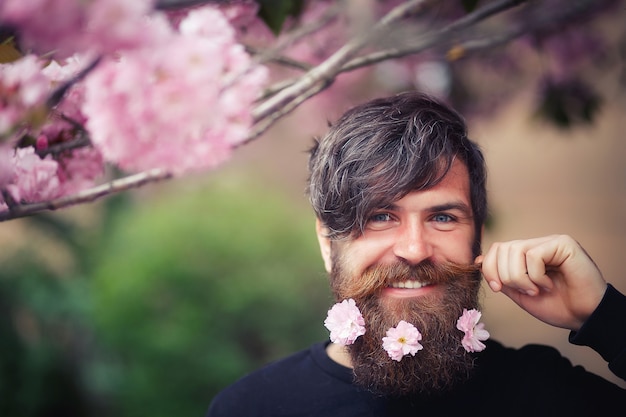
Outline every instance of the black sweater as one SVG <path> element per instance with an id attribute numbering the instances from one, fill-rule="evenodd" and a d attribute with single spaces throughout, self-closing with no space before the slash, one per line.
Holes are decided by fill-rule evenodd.
<path id="1" fill-rule="evenodd" d="M 452 416 L 534 416 L 626 416 L 626 391 L 579 366 L 574 366 L 554 348 L 540 345 L 528 345 L 518 349 L 507 348 L 492 339 L 484 351 L 476 355 L 477 364 L 473 378 L 453 391 L 434 396 L 415 395 L 401 399 L 389 399 L 376 396 L 352 384 L 352 371 L 331 360 L 324 351 L 327 343 L 319 343 L 250 374 L 219 393 L 212 402 L 207 417 L 235 416 Z M 591 347 L 607 361 L 611 370 L 619 377 L 626 380 L 626 298 L 610 285 L 601 303 L 579 332 L 570 334 L 570 342 Z"/>

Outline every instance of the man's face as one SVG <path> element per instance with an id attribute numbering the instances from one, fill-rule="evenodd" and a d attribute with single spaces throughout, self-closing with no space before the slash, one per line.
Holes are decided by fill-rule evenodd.
<path id="1" fill-rule="evenodd" d="M 447 261 L 463 264 L 473 263 L 472 247 L 475 237 L 474 219 L 471 207 L 469 178 L 466 166 L 457 160 L 440 183 L 428 190 L 412 192 L 389 206 L 380 208 L 370 215 L 364 233 L 357 238 L 330 242 L 325 236 L 322 228 L 318 226 L 318 235 L 326 268 L 329 273 L 333 270 L 333 263 L 341 262 L 343 273 L 358 280 L 368 268 L 377 265 L 390 265 L 400 260 L 415 266 L 426 259 L 439 264 Z M 427 295 L 431 297 L 441 297 L 442 288 L 432 285 L 419 288 L 406 288 L 420 286 L 413 282 L 401 288 L 386 288 L 381 295 L 390 300 L 409 298 L 417 298 Z"/>
<path id="2" fill-rule="evenodd" d="M 323 257 L 331 278 L 331 286 L 338 299 L 354 298 L 365 317 L 367 332 L 349 348 L 357 382 L 383 394 L 402 395 L 414 391 L 430 391 L 447 388 L 466 377 L 471 366 L 471 358 L 463 350 L 460 343 L 461 333 L 454 328 L 463 308 L 477 308 L 477 297 L 480 280 L 475 271 L 460 274 L 439 271 L 438 267 L 448 263 L 466 265 L 474 263 L 472 249 L 475 236 L 474 220 L 471 205 L 468 173 L 464 164 L 456 161 L 444 179 L 434 187 L 423 191 L 414 191 L 387 207 L 381 207 L 370 216 L 363 234 L 356 238 L 330 242 L 321 234 L 323 230 L 318 228 Z M 407 356 L 400 362 L 391 361 L 382 348 L 382 338 L 390 327 L 396 326 L 400 319 L 411 322 L 422 332 L 424 349 L 413 357 Z"/>

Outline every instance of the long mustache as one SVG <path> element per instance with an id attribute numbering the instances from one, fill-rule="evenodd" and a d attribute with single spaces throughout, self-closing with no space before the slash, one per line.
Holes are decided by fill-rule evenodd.
<path id="1" fill-rule="evenodd" d="M 401 261 L 388 265 L 375 265 L 367 269 L 359 279 L 347 280 L 340 283 L 334 283 L 337 287 L 333 289 L 340 299 L 354 298 L 359 299 L 375 294 L 394 283 L 409 280 L 415 280 L 423 283 L 442 284 L 454 279 L 465 278 L 480 280 L 481 264 L 462 264 L 451 262 L 436 264 L 430 260 L 426 260 L 418 264 L 411 265 Z"/>

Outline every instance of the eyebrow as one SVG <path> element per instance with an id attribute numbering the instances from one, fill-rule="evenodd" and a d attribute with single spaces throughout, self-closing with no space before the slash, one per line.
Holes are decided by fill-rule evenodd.
<path id="1" fill-rule="evenodd" d="M 429 207 L 425 210 L 431 213 L 444 211 L 455 210 L 461 211 L 465 216 L 469 217 L 473 217 L 473 215 L 471 207 L 464 203 L 459 201 L 460 202 L 451 202 L 433 206 Z M 390 211 L 400 210 L 400 207 L 394 203 L 392 203 L 379 208 L 382 210 L 392 210 Z"/>
<path id="2" fill-rule="evenodd" d="M 458 210 L 462 212 L 465 216 L 469 217 L 473 217 L 472 209 L 466 204 L 462 202 L 449 202 L 451 203 L 446 203 L 439 205 L 432 206 L 427 209 L 430 212 L 436 212 L 454 210 Z"/>

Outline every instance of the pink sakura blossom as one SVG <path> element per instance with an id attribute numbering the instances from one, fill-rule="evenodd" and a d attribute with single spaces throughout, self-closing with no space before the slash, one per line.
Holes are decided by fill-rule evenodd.
<path id="1" fill-rule="evenodd" d="M 86 93 L 83 109 L 92 141 L 106 159 L 131 172 L 160 168 L 177 175 L 212 168 L 229 158 L 234 146 L 245 140 L 252 124 L 251 107 L 267 78 L 267 70 L 263 66 L 252 67 L 250 58 L 235 40 L 234 32 L 219 10 L 211 5 L 193 10 L 180 24 L 180 33 L 169 26 L 167 40 L 156 47 L 146 47 L 120 54 L 119 60 L 104 60 L 85 81 Z"/>
<path id="2" fill-rule="evenodd" d="M 14 63 L 0 65 L 0 135 L 4 135 L 6 139 L 0 150 L 0 188 L 7 191 L 17 203 L 29 203 L 38 202 L 77 192 L 93 185 L 97 177 L 101 176 L 104 171 L 104 162 L 98 150 L 91 147 L 65 151 L 54 156 L 49 155 L 42 159 L 35 151 L 45 151 L 48 147 L 76 138 L 76 126 L 63 118 L 69 118 L 79 124 L 86 121 L 80 110 L 83 98 L 83 91 L 80 84 L 74 85 L 67 93 L 64 100 L 48 113 L 44 105 L 51 92 L 59 85 L 72 77 L 82 69 L 80 62 L 75 59 L 69 59 L 61 65 L 54 61 L 43 67 L 41 61 L 32 55 L 28 55 Z M 14 149 L 16 139 L 25 133 L 33 137 L 35 142 L 34 147 Z M 4 198 L 0 197 L 0 206 L 6 207 Z"/>
<path id="3" fill-rule="evenodd" d="M 8 135 L 23 125 L 33 122 L 41 106 L 47 97 L 49 90 L 49 80 L 42 72 L 42 65 L 39 59 L 33 55 L 27 55 L 13 63 L 0 64 L 0 136 Z"/>
<path id="4" fill-rule="evenodd" d="M 259 5 L 255 0 L 246 0 L 233 3 L 223 3 L 218 5 L 237 33 L 237 37 L 242 43 L 256 45 L 268 45 L 276 40 L 275 36 L 268 26 L 263 21 L 258 15 Z"/>
<path id="5" fill-rule="evenodd" d="M 110 53 L 122 49 L 136 47 L 150 41 L 149 33 L 144 30 L 144 18 L 152 11 L 154 0 L 148 0 L 27 0 L 3 0 L 0 4 L 1 22 L 16 27 L 20 34 L 20 41 L 24 49 L 40 54 L 51 54 L 58 58 L 65 58 L 76 52 Z"/>
<path id="6" fill-rule="evenodd" d="M 30 147 L 7 151 L 12 153 L 11 164 L 13 171 L 12 175 L 9 175 L 9 183 L 4 187 L 16 202 L 38 202 L 54 198 L 60 195 L 59 179 L 57 175 L 58 163 L 49 156 L 41 160 L 32 147 Z M 2 152 L 7 152 L 6 147 Z"/>
<path id="7" fill-rule="evenodd" d="M 397 361 L 401 361 L 403 357 L 409 354 L 413 356 L 424 347 L 418 342 L 423 338 L 421 334 L 415 326 L 403 320 L 401 320 L 396 327 L 393 327 L 388 330 L 385 337 L 383 337 L 383 347 L 391 359 Z"/>
<path id="8" fill-rule="evenodd" d="M 88 147 L 66 152 L 54 160 L 51 155 L 42 158 L 36 154 L 33 147 L 13 149 L 5 145 L 0 148 L 0 188 L 9 192 L 13 200 L 18 203 L 31 203 L 44 201 L 81 191 L 93 185 L 95 179 L 102 175 L 104 166 L 100 155 L 95 149 Z M 0 194 L 0 207 L 6 208 L 6 202 Z"/>
<path id="9" fill-rule="evenodd" d="M 60 86 L 73 78 L 87 66 L 89 63 L 78 54 L 61 61 L 51 61 L 47 66 L 43 68 L 42 73 L 48 78 L 50 87 L 50 93 Z M 54 124 L 55 120 L 60 118 L 55 116 L 61 115 L 79 124 L 83 124 L 86 120 L 81 108 L 84 101 L 84 84 L 79 82 L 72 85 L 65 94 L 61 102 L 52 109 L 53 116 L 48 120 L 48 124 Z M 48 127 L 49 130 L 57 130 L 59 126 L 52 128 Z M 54 133 L 45 134 L 50 137 L 54 136 Z"/>
<path id="10" fill-rule="evenodd" d="M 365 334 L 364 320 L 354 300 L 348 299 L 334 305 L 328 312 L 328 316 L 324 322 L 325 327 L 330 331 L 330 340 L 334 343 L 345 345 L 351 345 L 360 336 Z"/>
<path id="11" fill-rule="evenodd" d="M 475 309 L 468 310 L 464 309 L 461 317 L 457 321 L 457 328 L 465 333 L 464 337 L 462 339 L 462 344 L 466 351 L 471 352 L 479 352 L 485 349 L 486 346 L 481 341 L 487 340 L 490 336 L 489 332 L 484 329 L 484 323 L 478 323 L 481 317 L 481 313 Z"/>
<path id="12" fill-rule="evenodd" d="M 104 174 L 104 162 L 102 156 L 98 150 L 92 147 L 83 147 L 64 153 L 58 157 L 58 167 L 57 174 L 59 181 L 59 195 L 70 195 L 92 187 L 98 178 Z"/>

